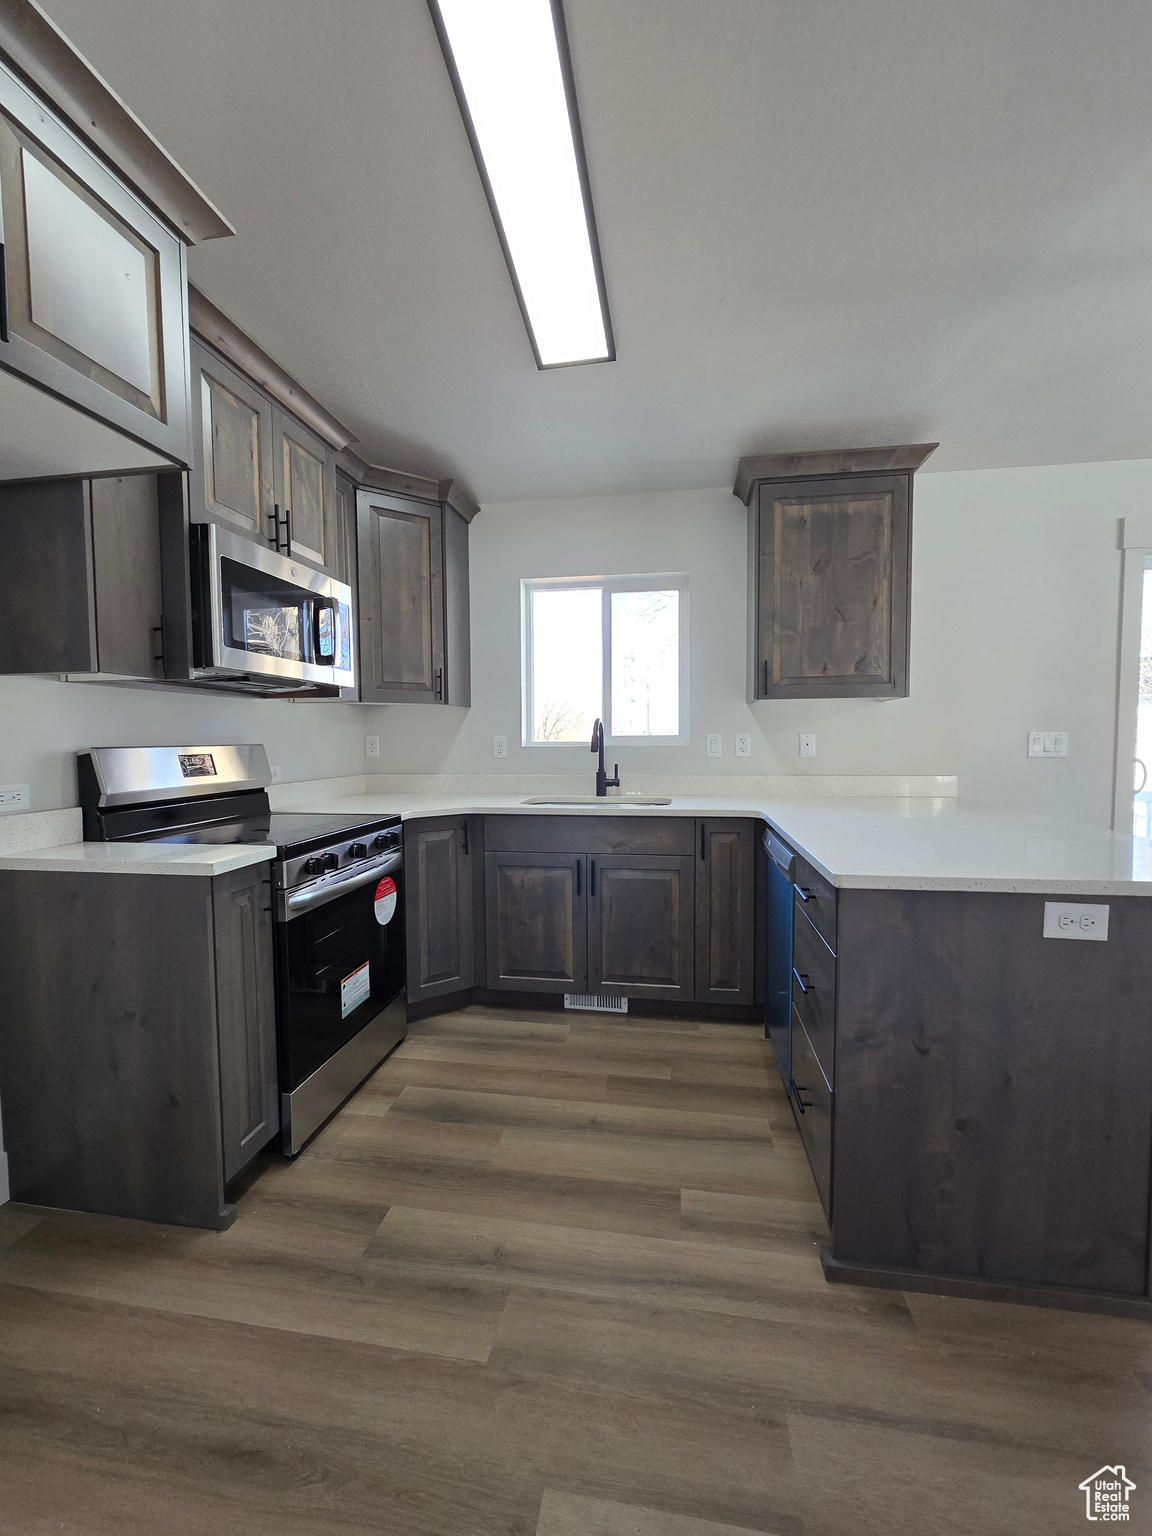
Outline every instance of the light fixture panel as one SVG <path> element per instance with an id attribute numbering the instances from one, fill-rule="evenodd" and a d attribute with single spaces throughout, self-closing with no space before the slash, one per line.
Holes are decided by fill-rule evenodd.
<path id="1" fill-rule="evenodd" d="M 614 360 L 615 356 L 561 0 L 427 0 L 431 11 L 539 368 Z"/>

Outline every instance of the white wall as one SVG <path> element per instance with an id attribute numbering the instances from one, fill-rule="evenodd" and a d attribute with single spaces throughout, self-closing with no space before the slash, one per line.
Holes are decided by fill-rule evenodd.
<path id="1" fill-rule="evenodd" d="M 629 773 L 958 773 L 962 798 L 1108 825 L 1110 821 L 1120 565 L 1117 518 L 1152 506 L 1152 460 L 1120 463 L 919 475 L 915 495 L 911 695 L 900 701 L 745 702 L 746 558 L 744 510 L 726 490 L 486 506 L 471 527 L 473 706 L 469 712 L 393 705 L 365 713 L 382 735 L 381 772 L 592 773 L 588 749 L 572 745 L 521 746 L 519 581 L 522 577 L 688 571 L 691 621 L 691 740 L 685 747 L 622 747 L 617 754 L 626 786 Z M 1068 730 L 1071 755 L 1067 761 L 1028 760 L 1024 749 L 1028 729 Z M 733 759 L 733 734 L 746 729 L 754 735 L 752 759 Z M 798 733 L 816 731 L 818 757 L 798 758 Z M 499 732 L 510 738 L 507 764 L 492 759 L 491 737 Z M 723 733 L 724 758 L 705 758 L 704 735 Z"/>
<path id="2" fill-rule="evenodd" d="M 140 689 L 116 685 L 69 683 L 32 677 L 0 678 L 0 783 L 30 783 L 33 811 L 77 805 L 74 752 L 89 746 L 263 742 L 285 781 L 364 773 L 364 709 L 335 702 L 261 700 L 182 690 Z"/>

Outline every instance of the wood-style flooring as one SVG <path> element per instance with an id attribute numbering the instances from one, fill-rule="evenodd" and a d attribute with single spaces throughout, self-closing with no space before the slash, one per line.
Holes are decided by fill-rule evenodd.
<path id="1" fill-rule="evenodd" d="M 1152 1331 L 1143 1322 L 824 1284 L 816 1249 L 827 1233 L 795 1125 L 760 1030 L 745 1026 L 471 1009 L 425 1020 L 294 1164 L 263 1157 L 238 1195 L 239 1219 L 225 1234 L 16 1207 L 0 1207 L 0 1533 L 96 1536 L 330 1536 L 742 1536 L 748 1532 L 832 1536 L 1044 1536 L 1087 1529 L 1079 1483 L 1103 1464 L 1123 1463 L 1136 1484 L 1130 1530 L 1152 1530 L 1152 1465 L 1148 1445 Z"/>

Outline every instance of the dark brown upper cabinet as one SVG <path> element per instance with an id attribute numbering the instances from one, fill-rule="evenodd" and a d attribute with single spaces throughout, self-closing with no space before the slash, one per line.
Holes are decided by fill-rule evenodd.
<path id="1" fill-rule="evenodd" d="M 213 521 L 256 540 L 276 541 L 272 402 L 252 383 L 193 337 L 192 344 L 192 392 L 196 439 L 191 479 L 191 499 L 197 520 Z"/>
<path id="2" fill-rule="evenodd" d="M 937 445 L 925 444 L 872 450 L 768 456 L 741 460 L 734 492 L 749 506 L 749 699 L 787 698 L 904 697 L 908 692 L 910 590 L 913 473 Z"/>
<path id="3" fill-rule="evenodd" d="M 161 541 L 157 476 L 145 474 L 87 480 L 44 481 L 0 487 L 0 545 L 6 553 L 0 564 L 0 673 L 51 674 L 158 682 L 165 680 L 165 638 L 162 596 Z M 163 479 L 180 479 L 175 472 Z"/>
<path id="4" fill-rule="evenodd" d="M 280 408 L 273 407 L 273 443 L 275 503 L 283 520 L 283 546 L 292 556 L 332 575 L 336 573 L 337 554 L 335 450 Z"/>
<path id="5" fill-rule="evenodd" d="M 1 63 L 0 68 L 0 365 L 185 465 L 190 456 L 185 243 L 69 127 Z"/>
<path id="6" fill-rule="evenodd" d="M 363 487 L 358 493 L 357 539 L 359 578 L 361 697 L 365 702 L 405 702 L 470 705 L 468 553 L 468 522 L 450 506 Z"/>

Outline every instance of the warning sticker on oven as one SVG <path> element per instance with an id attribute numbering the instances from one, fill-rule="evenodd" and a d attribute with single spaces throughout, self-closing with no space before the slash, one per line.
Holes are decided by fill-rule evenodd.
<path id="1" fill-rule="evenodd" d="M 377 885 L 374 901 L 374 911 L 377 922 L 383 926 L 390 922 L 396 910 L 397 898 L 397 887 L 395 881 L 389 876 L 385 876 Z"/>
<path id="2" fill-rule="evenodd" d="M 371 995 L 370 962 L 365 963 L 341 981 L 341 1018 L 346 1018 Z"/>

